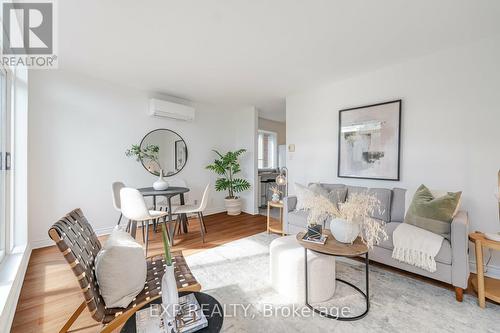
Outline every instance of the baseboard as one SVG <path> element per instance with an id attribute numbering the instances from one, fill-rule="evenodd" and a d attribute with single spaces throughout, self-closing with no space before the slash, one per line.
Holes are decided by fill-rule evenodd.
<path id="1" fill-rule="evenodd" d="M 45 239 L 35 241 L 31 241 L 30 246 L 31 244 L 31 249 L 37 249 L 41 248 L 55 245 L 54 241 L 53 241 L 49 238 Z M 94 230 L 97 236 L 101 236 L 110 234 L 112 230 L 113 230 L 115 226 L 110 227 L 98 228 L 94 229 Z"/>
<path id="2" fill-rule="evenodd" d="M 22 256 L 16 265 L 18 267 L 9 267 L 9 270 L 17 269 L 9 291 L 2 309 L 0 317 L 0 332 L 10 332 L 15 313 L 17 306 L 17 304 L 23 284 L 25 275 L 28 265 L 32 250 L 28 243 L 24 248 L 19 250 L 19 255 Z M 15 250 L 13 255 L 16 255 Z M 12 271 L 8 272 L 12 274 Z M 2 286 L 4 289 L 5 285 Z"/>

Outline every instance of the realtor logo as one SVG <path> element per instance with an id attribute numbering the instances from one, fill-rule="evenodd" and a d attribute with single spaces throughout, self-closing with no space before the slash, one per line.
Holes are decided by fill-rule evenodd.
<path id="1" fill-rule="evenodd" d="M 54 53 L 55 52 L 54 33 L 55 29 L 54 14 L 54 3 L 50 0 L 41 2 L 5 2 L 2 7 L 3 23 L 2 45 L 3 47 L 2 64 L 9 66 L 23 65 L 32 68 L 55 68 L 57 57 Z"/>

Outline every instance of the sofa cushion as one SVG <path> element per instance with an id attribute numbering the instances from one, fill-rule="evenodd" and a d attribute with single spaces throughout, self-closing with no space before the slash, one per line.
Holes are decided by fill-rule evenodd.
<path id="1" fill-rule="evenodd" d="M 308 205 L 312 202 L 311 199 L 315 194 L 312 190 L 307 187 L 297 183 L 295 183 L 295 189 L 297 200 L 296 209 L 298 210 L 302 210 L 309 209 Z"/>
<path id="2" fill-rule="evenodd" d="M 405 203 L 406 189 L 398 188 L 394 188 L 393 190 L 391 208 L 391 222 L 402 222 L 404 221 L 405 213 Z"/>
<path id="3" fill-rule="evenodd" d="M 374 213 L 373 213 L 372 217 L 387 222 L 391 222 L 391 208 L 392 190 L 383 188 L 371 188 L 352 186 L 348 186 L 347 199 L 348 200 L 350 195 L 354 193 L 368 193 L 373 195 L 379 200 L 380 204 L 380 209 L 375 209 Z"/>
<path id="4" fill-rule="evenodd" d="M 455 193 L 449 192 L 439 197 L 435 197 L 429 189 L 422 184 L 417 190 L 414 196 L 405 218 L 404 222 L 408 223 L 448 238 L 451 230 L 451 223 L 460 201 L 461 192 L 457 192 Z"/>
<path id="5" fill-rule="evenodd" d="M 305 228 L 307 224 L 307 217 L 309 213 L 308 211 L 300 210 L 294 210 L 296 211 L 289 212 L 287 217 L 288 219 L 288 224 L 295 225 L 293 226 L 301 227 Z"/>
<path id="6" fill-rule="evenodd" d="M 450 242 L 446 239 L 444 239 L 441 248 L 435 258 L 436 261 L 445 264 L 451 265 L 452 254 Z M 376 246 L 378 246 L 388 250 L 392 251 L 394 247 L 393 244 L 393 233 L 396 228 L 401 224 L 397 222 L 390 222 L 385 225 L 385 229 L 388 236 L 387 240 L 383 241 Z"/>
<path id="7" fill-rule="evenodd" d="M 347 187 L 343 185 L 328 187 L 323 184 L 317 183 L 310 183 L 309 187 L 314 193 L 322 196 L 326 198 L 330 201 L 337 206 L 340 203 L 344 202 L 347 194 Z"/>

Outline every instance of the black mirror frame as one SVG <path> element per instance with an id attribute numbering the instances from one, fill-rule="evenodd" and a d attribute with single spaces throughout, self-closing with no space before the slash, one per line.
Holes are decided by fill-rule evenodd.
<path id="1" fill-rule="evenodd" d="M 173 133 L 177 135 L 184 143 L 186 151 L 186 159 L 184 164 L 181 169 L 174 173 L 169 175 L 164 175 L 164 177 L 170 177 L 176 175 L 183 170 L 187 163 L 188 159 L 188 150 L 186 141 L 176 132 L 172 130 L 164 128 L 158 128 L 147 133 L 142 139 L 138 147 L 142 147 L 142 145 L 147 136 L 157 131 L 168 131 Z M 151 174 L 156 175 L 154 176 L 158 176 L 160 175 L 153 172 L 152 172 L 146 167 L 144 163 L 141 158 L 141 163 L 144 168 L 145 169 Z M 175 140 L 178 141 L 180 140 Z"/>

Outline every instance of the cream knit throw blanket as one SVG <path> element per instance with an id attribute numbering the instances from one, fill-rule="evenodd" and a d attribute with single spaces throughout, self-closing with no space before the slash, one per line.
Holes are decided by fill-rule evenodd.
<path id="1" fill-rule="evenodd" d="M 440 249 L 444 238 L 442 236 L 406 223 L 402 223 L 393 231 L 393 241 L 394 247 L 392 257 L 397 260 L 420 268 L 432 272 L 436 272 L 436 266 L 435 257 Z"/>

